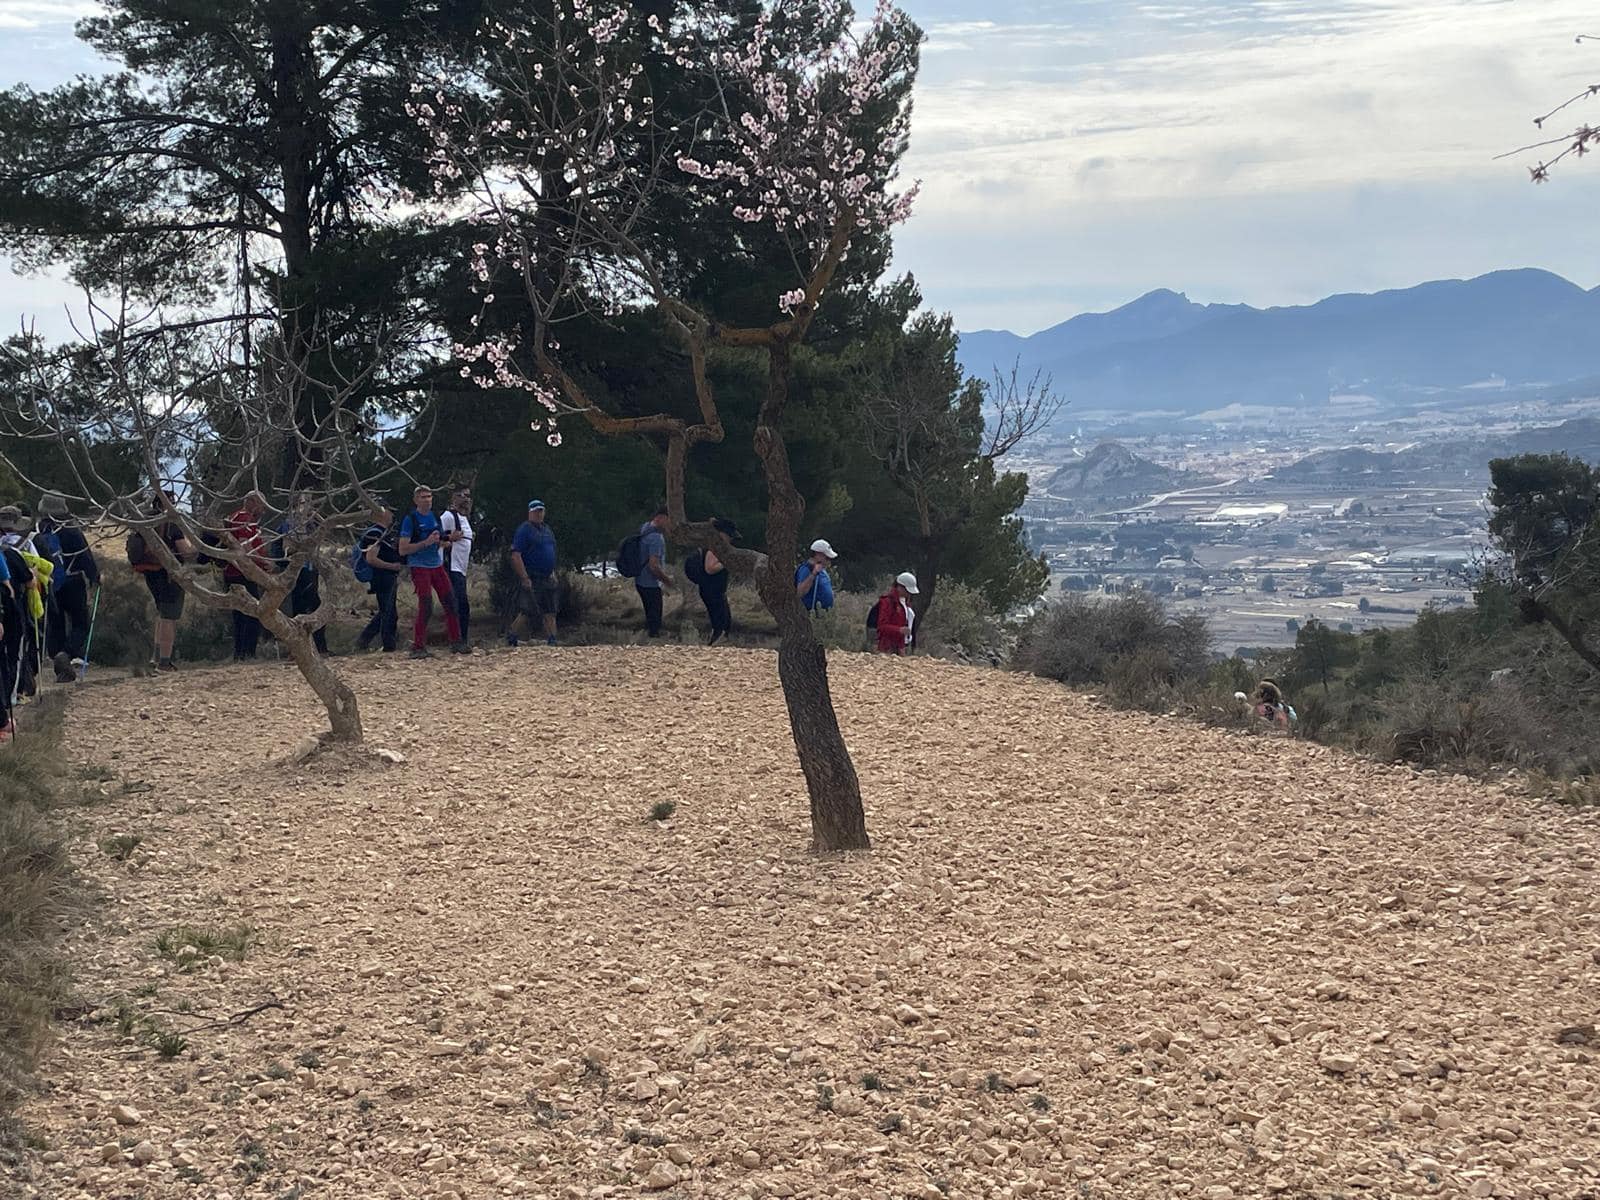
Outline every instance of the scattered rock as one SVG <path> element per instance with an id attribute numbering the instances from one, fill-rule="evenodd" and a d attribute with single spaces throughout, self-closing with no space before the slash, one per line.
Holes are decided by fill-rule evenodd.
<path id="1" fill-rule="evenodd" d="M 677 1186 L 682 1178 L 679 1168 L 669 1161 L 659 1161 L 652 1167 L 643 1184 L 645 1190 L 660 1191 Z"/>
<path id="2" fill-rule="evenodd" d="M 1358 1060 L 1349 1055 L 1337 1053 L 1324 1053 L 1318 1057 L 1318 1063 L 1327 1071 L 1338 1074 L 1345 1074 L 1355 1071 L 1359 1065 Z"/>
<path id="3" fill-rule="evenodd" d="M 143 1140 L 136 1144 L 129 1156 L 133 1163 L 141 1166 L 148 1165 L 156 1161 L 160 1154 L 158 1147 L 153 1143 L 147 1140 Z"/>
<path id="4" fill-rule="evenodd" d="M 911 1025 L 920 1023 L 923 1019 L 923 1014 L 917 1009 L 908 1004 L 900 1003 L 894 1010 L 894 1019 L 902 1025 Z"/>
<path id="5" fill-rule="evenodd" d="M 142 1123 L 143 1118 L 141 1113 L 138 1109 L 126 1104 L 119 1104 L 112 1109 L 112 1118 L 118 1124 L 124 1126 L 136 1126 Z"/>

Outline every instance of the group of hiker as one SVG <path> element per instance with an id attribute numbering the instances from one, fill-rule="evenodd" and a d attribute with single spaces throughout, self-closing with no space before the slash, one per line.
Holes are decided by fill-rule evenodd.
<path id="1" fill-rule="evenodd" d="M 11 729 L 11 710 L 19 696 L 34 695 L 41 667 L 48 660 L 59 683 L 77 680 L 84 669 L 98 603 L 100 570 L 82 528 L 71 519 L 64 497 L 50 494 L 40 500 L 38 523 L 16 506 L 0 507 L 0 734 Z M 356 640 L 360 650 L 396 651 L 399 643 L 398 592 L 404 575 L 416 594 L 411 656 L 425 659 L 436 600 L 452 654 L 468 652 L 472 615 L 467 573 L 473 557 L 472 491 L 463 484 L 449 489 L 447 506 L 436 512 L 432 489 L 418 486 L 404 516 L 383 509 L 350 548 L 349 568 L 375 599 L 376 612 Z M 176 502 L 171 492 L 151 502 L 152 523 L 126 535 L 127 561 L 150 592 L 155 614 L 153 664 L 158 671 L 174 671 L 174 645 L 186 594 L 149 541 L 159 539 L 179 562 L 220 566 L 222 585 L 261 596 L 260 572 L 274 574 L 299 561 L 286 601 L 290 617 L 314 613 L 322 607 L 320 569 L 314 556 L 296 551 L 316 534 L 318 520 L 308 501 L 295 498 L 280 520 L 270 521 L 265 497 L 254 491 L 225 519 L 225 536 L 209 531 L 194 542 L 181 522 L 161 516 Z M 518 588 L 504 637 L 512 647 L 531 636 L 555 645 L 561 595 L 556 536 L 546 520 L 546 505 L 535 498 L 511 539 L 509 563 Z M 662 636 L 664 593 L 679 586 L 667 564 L 668 514 L 663 506 L 623 542 L 616 555 L 618 572 L 634 581 L 648 637 Z M 902 572 L 868 612 L 867 629 L 880 653 L 903 654 L 914 644 L 916 577 Z M 712 549 L 696 549 L 683 561 L 683 577 L 698 590 L 707 615 L 710 645 L 732 634 L 728 567 Z M 836 598 L 829 569 L 839 556 L 827 540 L 817 540 L 794 573 L 794 587 L 807 613 L 818 614 L 832 610 Z M 263 632 L 257 615 L 232 611 L 232 656 L 237 662 L 255 659 Z M 740 533 L 732 522 L 719 518 L 712 525 L 732 542 Z M 311 635 L 318 652 L 329 653 L 325 630 L 319 626 Z M 246 571 L 240 553 L 260 570 Z"/>
<path id="2" fill-rule="evenodd" d="M 37 525 L 15 505 L 0 506 L 0 740 L 8 739 L 14 730 L 13 711 L 19 699 L 36 695 L 44 663 L 50 662 L 59 682 L 76 680 L 86 661 L 93 623 L 92 594 L 98 597 L 99 567 L 81 529 L 69 521 L 65 499 L 53 494 L 42 497 Z"/>

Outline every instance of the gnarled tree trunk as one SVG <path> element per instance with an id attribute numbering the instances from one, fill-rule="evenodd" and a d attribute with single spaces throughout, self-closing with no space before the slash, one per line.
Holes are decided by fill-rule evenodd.
<path id="1" fill-rule="evenodd" d="M 768 393 L 755 434 L 755 448 L 765 467 L 769 496 L 767 534 L 769 552 L 757 575 L 758 593 L 777 623 L 780 635 L 779 674 L 798 758 L 807 782 L 815 852 L 870 849 L 858 778 L 834 710 L 828 679 L 825 649 L 817 639 L 808 614 L 798 596 L 788 564 L 791 548 L 797 544 L 804 503 L 794 484 L 778 420 L 787 396 L 790 368 L 788 345 L 769 348 Z"/>
<path id="2" fill-rule="evenodd" d="M 259 620 L 287 650 L 306 681 L 325 706 L 329 719 L 331 741 L 359 745 L 364 736 L 356 695 L 332 670 L 317 651 L 312 639 L 310 627 L 286 615 L 276 606 L 262 604 Z"/>

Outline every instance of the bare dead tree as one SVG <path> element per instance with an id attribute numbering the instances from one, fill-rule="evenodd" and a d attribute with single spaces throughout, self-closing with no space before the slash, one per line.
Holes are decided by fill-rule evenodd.
<path id="1" fill-rule="evenodd" d="M 996 462 L 1050 423 L 1065 403 L 1042 371 L 1024 379 L 1018 362 L 1007 372 L 997 370 L 989 383 L 966 377 L 955 360 L 956 336 L 950 316 L 925 314 L 891 344 L 874 352 L 866 370 L 866 400 L 859 412 L 865 442 L 896 488 L 912 502 L 918 522 L 915 570 L 921 590 L 913 603 L 921 626 L 932 609 L 951 540 L 973 517 L 978 504 L 997 487 Z"/>
<path id="2" fill-rule="evenodd" d="M 21 444 L 46 443 L 66 481 L 28 479 L 26 463 L 9 463 L 30 485 L 63 492 L 79 517 L 130 534 L 138 532 L 148 552 L 187 595 L 209 607 L 235 610 L 255 619 L 278 639 L 329 714 L 328 740 L 358 744 L 364 736 L 356 694 L 316 651 L 312 636 L 332 615 L 327 598 L 316 612 L 290 617 L 282 608 L 302 568 L 329 545 L 346 543 L 382 509 L 372 489 L 377 477 L 405 468 L 426 438 L 416 438 L 406 458 L 391 457 L 386 448 L 405 443 L 406 427 L 378 428 L 362 397 L 379 357 L 368 352 L 347 363 L 328 338 L 314 357 L 292 351 L 277 320 L 263 317 L 252 327 L 250 354 L 238 353 L 239 323 L 176 319 L 156 306 L 138 306 L 127 288 L 111 301 L 88 295 L 76 342 L 52 347 L 30 334 L 6 352 L 17 400 L 0 414 L 3 430 Z M 281 526 L 282 553 L 273 559 L 252 538 L 242 542 L 230 518 L 252 494 L 262 500 L 262 528 Z M 219 584 L 206 568 L 225 564 L 252 586 Z"/>

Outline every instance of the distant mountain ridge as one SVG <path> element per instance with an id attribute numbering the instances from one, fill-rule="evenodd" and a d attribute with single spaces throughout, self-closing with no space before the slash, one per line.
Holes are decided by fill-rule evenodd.
<path id="1" fill-rule="evenodd" d="M 1111 312 L 1084 314 L 1027 337 L 990 329 L 962 334 L 958 358 L 968 373 L 984 378 L 1019 361 L 1024 373 L 1046 371 L 1071 404 L 1066 414 L 1106 408 L 1200 412 L 1229 405 L 1301 406 L 1324 403 L 1332 395 L 1355 392 L 1386 399 L 1465 389 L 1492 379 L 1513 386 L 1600 378 L 1600 287 L 1590 292 L 1550 272 L 1528 268 L 1369 294 L 1340 294 L 1311 305 L 1260 309 L 1241 304 L 1196 304 L 1180 293 L 1159 289 Z"/>
<path id="2" fill-rule="evenodd" d="M 1176 489 L 1197 479 L 1192 473 L 1164 466 L 1135 454 L 1120 443 L 1109 441 L 1098 444 L 1083 457 L 1065 464 L 1052 475 L 1044 489 L 1047 495 L 1062 498 L 1093 497 L 1126 497 L 1148 495 Z"/>

